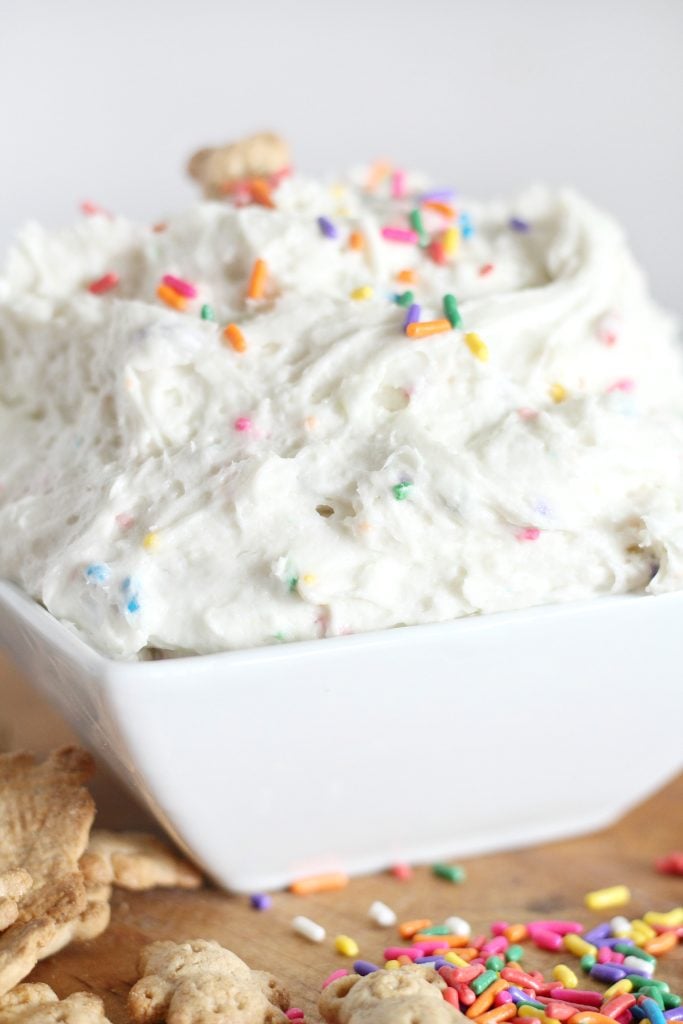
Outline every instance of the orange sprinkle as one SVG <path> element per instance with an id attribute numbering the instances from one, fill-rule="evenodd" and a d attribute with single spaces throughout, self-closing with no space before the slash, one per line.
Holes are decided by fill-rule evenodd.
<path id="1" fill-rule="evenodd" d="M 267 265 L 265 261 L 261 259 L 256 259 L 253 265 L 247 291 L 247 298 L 256 300 L 263 298 L 267 276 Z"/>
<path id="2" fill-rule="evenodd" d="M 271 188 L 266 180 L 258 179 L 251 179 L 248 183 L 248 187 L 251 198 L 257 204 L 270 208 L 275 208 L 275 204 L 272 197 Z"/>
<path id="3" fill-rule="evenodd" d="M 431 926 L 433 922 L 429 919 L 417 919 L 404 922 L 399 925 L 399 933 L 402 938 L 409 939 L 411 938 L 423 929 Z"/>
<path id="4" fill-rule="evenodd" d="M 157 222 L 152 227 L 152 231 L 156 233 L 160 233 L 164 232 L 167 228 L 167 224 L 164 222 Z"/>
<path id="5" fill-rule="evenodd" d="M 501 978 L 490 985 L 482 992 L 468 1008 L 465 1015 L 471 1018 L 475 1018 L 481 1015 L 490 1009 L 498 992 L 508 987 L 509 982 Z"/>
<path id="6" fill-rule="evenodd" d="M 223 332 L 224 337 L 235 351 L 241 353 L 245 352 L 247 348 L 246 341 L 242 332 L 236 324 L 230 323 L 225 328 Z"/>
<path id="7" fill-rule="evenodd" d="M 366 186 L 367 190 L 372 191 L 377 188 L 380 183 L 390 174 L 392 169 L 391 164 L 385 161 L 376 161 L 370 169 Z"/>
<path id="8" fill-rule="evenodd" d="M 452 330 L 452 325 L 448 319 L 439 319 L 432 321 L 419 321 L 409 324 L 406 329 L 406 333 L 410 338 L 417 339 Z"/>
<path id="9" fill-rule="evenodd" d="M 396 276 L 397 281 L 408 284 L 411 283 L 416 283 L 417 279 L 417 272 L 413 269 L 407 268 L 398 272 Z"/>
<path id="10" fill-rule="evenodd" d="M 157 298 L 159 298 L 169 306 L 179 311 L 185 310 L 187 305 L 187 299 L 180 295 L 167 285 L 161 284 L 156 289 Z"/>
<path id="11" fill-rule="evenodd" d="M 516 1007 L 514 1003 L 505 1003 L 477 1017 L 476 1020 L 477 1024 L 495 1024 L 512 1019 L 517 1013 Z"/>
<path id="12" fill-rule="evenodd" d="M 290 886 L 290 891 L 299 895 L 305 895 L 323 892 L 340 890 L 348 884 L 349 879 L 347 875 L 341 872 L 333 873 L 307 877 L 293 882 Z"/>
<path id="13" fill-rule="evenodd" d="M 413 964 L 413 960 L 409 957 L 405 955 L 400 955 L 398 958 L 398 963 L 406 965 Z"/>
<path id="14" fill-rule="evenodd" d="M 352 231 L 349 237 L 349 248 L 357 251 L 362 250 L 365 246 L 365 238 L 361 231 Z"/>
<path id="15" fill-rule="evenodd" d="M 453 948 L 466 947 L 470 938 L 465 936 L 455 935 L 446 935 L 444 936 L 439 936 L 439 941 L 442 941 L 445 948 Z M 428 935 L 424 935 L 418 933 L 413 938 L 415 942 L 432 939 L 435 937 Z"/>
<path id="16" fill-rule="evenodd" d="M 519 943 L 527 939 L 528 935 L 528 931 L 526 925 L 520 923 L 518 924 L 512 924 L 505 928 L 503 932 L 504 937 L 511 943 L 514 944 Z"/>
<path id="17" fill-rule="evenodd" d="M 439 214 L 447 219 L 453 219 L 456 215 L 455 209 L 449 204 L 433 200 L 427 200 L 422 204 L 424 209 L 430 210 Z"/>
<path id="18" fill-rule="evenodd" d="M 669 930 L 661 933 L 645 942 L 644 950 L 654 956 L 658 956 L 669 951 L 675 947 L 678 941 L 677 931 L 673 930 Z"/>
<path id="19" fill-rule="evenodd" d="M 569 1018 L 569 1024 L 606 1024 L 613 1019 L 596 1011 L 588 1011 L 579 1011 Z"/>
<path id="20" fill-rule="evenodd" d="M 474 947 L 465 947 L 458 949 L 458 955 L 464 960 L 469 962 L 479 956 L 480 952 Z"/>

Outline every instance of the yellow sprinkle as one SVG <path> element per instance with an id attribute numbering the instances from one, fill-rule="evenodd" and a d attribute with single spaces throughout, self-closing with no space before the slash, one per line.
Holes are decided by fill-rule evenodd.
<path id="1" fill-rule="evenodd" d="M 443 232 L 442 243 L 444 251 L 447 255 L 451 256 L 455 254 L 460 244 L 460 230 L 456 227 L 449 227 Z"/>
<path id="2" fill-rule="evenodd" d="M 304 575 L 302 579 L 304 583 L 310 585 L 316 583 L 317 577 L 313 574 L 308 573 Z"/>
<path id="3" fill-rule="evenodd" d="M 630 993 L 633 988 L 633 984 L 627 977 L 611 985 L 605 992 L 605 999 L 610 999 L 618 995 Z"/>
<path id="4" fill-rule="evenodd" d="M 561 964 L 557 964 L 552 969 L 553 978 L 560 982 L 562 986 L 567 989 L 577 988 L 578 984 L 578 980 L 576 974 L 567 965 Z"/>
<path id="5" fill-rule="evenodd" d="M 656 933 L 654 929 L 647 923 L 644 920 L 636 919 L 631 922 L 632 930 L 631 938 L 639 945 L 641 944 L 641 940 L 646 941 L 655 937 Z"/>
<path id="6" fill-rule="evenodd" d="M 154 532 L 149 532 L 145 534 L 142 543 L 143 547 L 147 550 L 151 551 L 158 547 L 159 542 L 159 538 L 158 533 Z"/>
<path id="7" fill-rule="evenodd" d="M 588 954 L 595 956 L 597 953 L 597 947 L 579 936 L 575 934 L 566 934 L 564 938 L 563 942 L 566 949 L 578 957 Z"/>
<path id="8" fill-rule="evenodd" d="M 348 207 L 344 205 L 338 205 L 335 212 L 337 216 L 345 218 L 350 216 L 350 212 Z"/>
<path id="9" fill-rule="evenodd" d="M 543 1024 L 551 1024 L 555 1019 L 548 1016 L 540 1010 L 531 1006 L 522 1004 L 518 1007 L 517 1016 L 522 1017 L 532 1017 L 538 1020 Z"/>
<path id="10" fill-rule="evenodd" d="M 562 403 L 567 397 L 567 390 L 561 383 L 553 383 L 549 390 L 550 398 L 556 403 Z"/>
<path id="11" fill-rule="evenodd" d="M 359 953 L 359 946 L 353 939 L 345 935 L 338 935 L 334 941 L 335 949 L 344 956 L 351 958 L 357 957 Z"/>
<path id="12" fill-rule="evenodd" d="M 644 914 L 643 920 L 650 926 L 661 926 L 667 929 L 677 928 L 683 924 L 683 907 L 677 907 L 665 913 L 661 913 L 650 911 Z"/>
<path id="13" fill-rule="evenodd" d="M 330 187 L 330 191 L 333 197 L 337 198 L 341 198 L 345 196 L 347 192 L 347 188 L 345 184 L 337 182 L 338 183 L 333 183 Z"/>
<path id="14" fill-rule="evenodd" d="M 385 961 L 385 969 L 394 970 L 400 968 L 401 965 L 399 961 L 395 959 Z"/>
<path id="15" fill-rule="evenodd" d="M 358 301 L 371 299 L 373 295 L 373 288 L 367 285 L 358 288 L 351 292 L 350 298 Z"/>
<path id="16" fill-rule="evenodd" d="M 464 341 L 474 356 L 482 362 L 488 361 L 489 357 L 488 347 L 476 332 L 467 332 L 464 336 Z"/>
<path id="17" fill-rule="evenodd" d="M 631 901 L 631 894 L 629 888 L 624 885 L 616 885 L 587 893 L 584 898 L 585 904 L 590 910 L 601 910 L 613 907 L 622 906 Z"/>
<path id="18" fill-rule="evenodd" d="M 444 959 L 453 964 L 459 967 L 469 967 L 469 963 L 452 950 L 448 950 L 450 951 L 444 955 Z"/>

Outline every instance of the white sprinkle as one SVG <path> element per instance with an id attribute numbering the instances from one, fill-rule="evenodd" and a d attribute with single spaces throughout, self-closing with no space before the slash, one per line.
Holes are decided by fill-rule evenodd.
<path id="1" fill-rule="evenodd" d="M 457 916 L 453 916 L 448 918 L 444 921 L 444 925 L 449 929 L 449 933 L 454 935 L 468 937 L 472 931 L 471 926 L 467 921 Z"/>
<path id="2" fill-rule="evenodd" d="M 610 920 L 610 928 L 613 936 L 618 937 L 630 937 L 632 929 L 630 921 L 623 916 L 617 915 Z"/>
<path id="3" fill-rule="evenodd" d="M 374 901 L 371 905 L 368 912 L 372 921 L 381 927 L 391 927 L 397 922 L 397 915 L 393 910 L 381 901 Z"/>
<path id="4" fill-rule="evenodd" d="M 640 973 L 645 973 L 649 976 L 653 975 L 656 965 L 635 956 L 626 956 L 623 962 L 623 969 L 628 970 L 632 969 Z"/>
<path id="5" fill-rule="evenodd" d="M 326 933 L 323 927 L 305 916 L 296 916 L 292 921 L 292 926 L 295 931 L 312 942 L 320 943 L 325 939 Z"/>

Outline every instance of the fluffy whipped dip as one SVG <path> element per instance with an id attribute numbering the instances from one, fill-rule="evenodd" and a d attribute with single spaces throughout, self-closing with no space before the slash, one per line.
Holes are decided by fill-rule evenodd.
<path id="1" fill-rule="evenodd" d="M 357 177 L 335 185 L 296 176 L 283 181 L 273 194 L 274 208 L 243 199 L 199 203 L 155 227 L 97 213 L 58 233 L 31 224 L 19 235 L 0 275 L 0 576 L 15 582 L 95 647 L 116 658 L 147 657 L 151 651 L 201 653 L 356 632 L 623 592 L 660 592 L 683 587 L 683 371 L 673 323 L 652 302 L 617 224 L 572 191 L 532 188 L 514 199 L 483 204 L 422 196 L 420 181 L 407 178 L 405 198 L 393 198 L 388 183 L 368 191 Z M 405 334 L 405 319 L 444 320 L 444 295 L 455 296 L 447 329 L 421 338 Z M 257 299 L 247 295 L 255 261 L 263 261 Z"/>

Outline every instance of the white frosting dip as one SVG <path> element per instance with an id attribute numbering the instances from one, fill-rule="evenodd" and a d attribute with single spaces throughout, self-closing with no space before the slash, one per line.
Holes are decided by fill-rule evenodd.
<path id="1" fill-rule="evenodd" d="M 572 192 L 531 189 L 511 203 L 465 204 L 474 229 L 444 266 L 418 246 L 384 239 L 383 225 L 405 226 L 412 202 L 294 177 L 276 190 L 276 208 L 205 202 L 170 220 L 163 231 L 98 214 L 55 234 L 31 224 L 19 237 L 0 277 L 0 575 L 16 582 L 92 644 L 115 657 L 132 657 L 148 648 L 199 653 L 417 623 L 627 591 L 662 591 L 683 587 L 683 370 L 672 323 L 650 300 L 617 224 Z M 406 312 L 392 297 L 410 287 L 426 321 L 443 316 L 443 293 L 456 295 L 464 327 L 486 342 L 488 362 L 475 358 L 460 329 L 413 341 L 401 329 Z M 183 312 L 170 309 L 155 293 L 166 273 L 192 282 L 200 291 Z M 260 257 L 268 266 L 265 298 L 245 298 L 252 263 Z M 227 323 L 239 324 L 248 348 L 238 353 L 222 337 Z M 121 280 L 106 294 L 92 295 L 87 285 L 111 271 Z M 438 238 L 447 224 L 440 213 L 424 209 L 425 227 Z M 333 220 L 338 237 L 326 237 L 317 222 L 321 215 Z M 416 284 L 397 284 L 396 273 L 415 267 Z M 364 250 L 349 248 L 350 230 L 364 233 Z M 372 287 L 372 298 L 352 299 L 352 291 Z M 200 318 L 204 303 L 214 310 L 215 322 Z"/>

